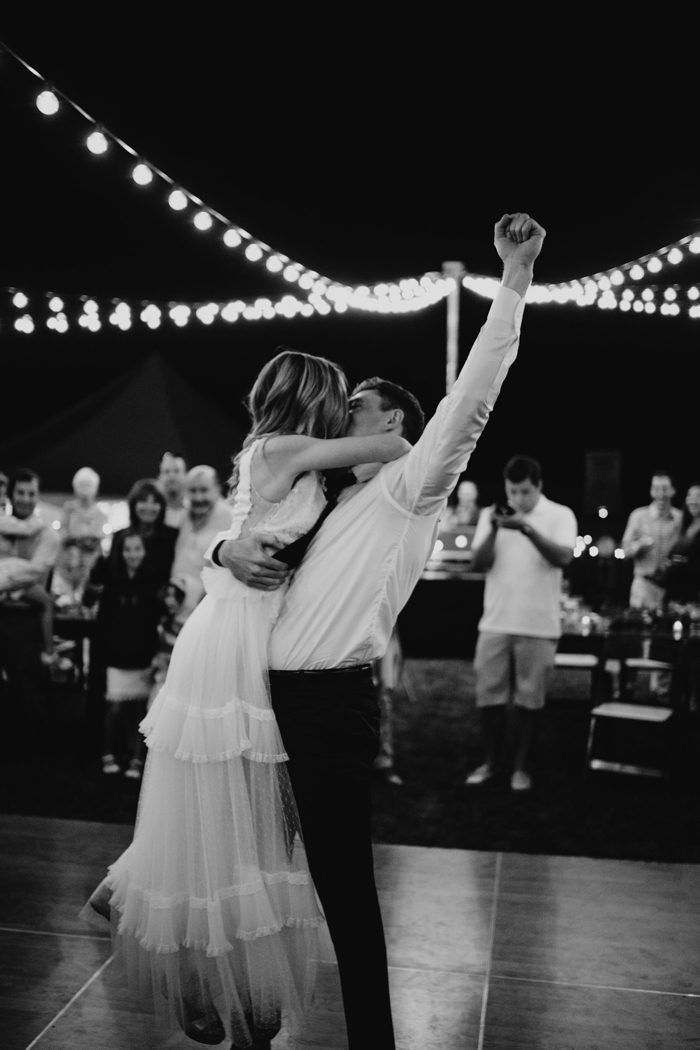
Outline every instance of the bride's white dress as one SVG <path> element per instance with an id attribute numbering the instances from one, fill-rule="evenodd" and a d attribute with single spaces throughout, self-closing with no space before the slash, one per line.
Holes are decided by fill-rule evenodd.
<path id="1" fill-rule="evenodd" d="M 133 841 L 109 869 L 97 895 L 109 902 L 116 945 L 134 990 L 152 993 L 159 1013 L 172 1024 L 216 1007 L 229 1038 L 248 1039 L 251 1022 L 263 1031 L 282 1015 L 293 1029 L 309 1005 L 323 917 L 308 870 L 282 742 L 271 705 L 266 667 L 269 635 L 283 599 L 282 590 L 267 592 L 246 587 L 224 569 L 206 567 L 201 574 L 207 593 L 185 623 L 177 639 L 165 681 L 141 726 L 148 748 Z M 252 487 L 250 469 L 259 440 L 241 458 L 230 537 L 270 532 L 287 544 L 309 531 L 326 503 L 317 473 L 304 474 L 281 503 L 269 504 Z"/>

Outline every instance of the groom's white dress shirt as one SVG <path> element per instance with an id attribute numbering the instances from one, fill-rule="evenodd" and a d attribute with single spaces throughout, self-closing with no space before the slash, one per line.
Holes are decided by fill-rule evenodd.
<path id="1" fill-rule="evenodd" d="M 509 368 L 517 354 L 524 299 L 510 289 L 501 287 L 455 384 L 439 406 L 410 452 L 400 459 L 384 465 L 370 481 L 346 489 L 312 541 L 289 586 L 270 639 L 269 667 L 276 670 L 308 670 L 346 667 L 370 662 L 384 654 L 398 616 L 416 585 L 432 549 L 445 504 L 486 423 Z"/>

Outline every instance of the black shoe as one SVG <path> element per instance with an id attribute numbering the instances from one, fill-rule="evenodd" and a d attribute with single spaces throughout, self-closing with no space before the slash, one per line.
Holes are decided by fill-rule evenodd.
<path id="1" fill-rule="evenodd" d="M 206 1014 L 196 1014 L 196 1008 L 185 1003 L 185 1019 L 182 1027 L 185 1034 L 191 1039 L 197 1042 L 208 1045 L 217 1045 L 225 1039 L 226 1033 L 222 1021 L 218 1014 L 213 1008 Z"/>
<path id="2" fill-rule="evenodd" d="M 226 1035 L 224 1027 L 220 1019 L 211 1020 L 201 1017 L 185 1023 L 183 1030 L 186 1035 L 191 1039 L 197 1042 L 208 1045 L 217 1045 L 221 1043 Z"/>
<path id="3" fill-rule="evenodd" d="M 374 771 L 376 779 L 393 786 L 402 786 L 404 782 L 402 778 L 397 774 L 393 768 L 389 767 L 385 768 L 379 768 Z"/>

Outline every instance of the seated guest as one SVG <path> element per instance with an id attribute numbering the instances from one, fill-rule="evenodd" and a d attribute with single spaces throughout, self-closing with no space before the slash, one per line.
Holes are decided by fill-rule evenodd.
<path id="1" fill-rule="evenodd" d="M 0 565 L 4 566 L 0 585 L 0 668 L 5 672 L 18 725 L 12 728 L 37 729 L 46 725 L 45 696 L 46 678 L 42 666 L 42 652 L 50 657 L 53 644 L 52 622 L 49 618 L 52 610 L 47 590 L 48 578 L 55 564 L 59 543 L 57 535 L 51 527 L 39 519 L 35 512 L 39 498 L 39 478 L 36 472 L 28 468 L 20 468 L 9 478 L 8 493 L 12 513 L 5 522 L 6 530 L 0 536 Z"/>
<path id="2" fill-rule="evenodd" d="M 159 468 L 158 481 L 166 500 L 165 524 L 175 528 L 179 528 L 186 514 L 186 502 L 185 498 L 186 484 L 186 464 L 184 458 L 167 451 L 162 456 Z"/>
<path id="3" fill-rule="evenodd" d="M 228 529 L 232 521 L 232 507 L 222 498 L 220 481 L 213 467 L 206 465 L 199 465 L 191 468 L 186 477 L 186 491 L 188 503 L 187 513 L 180 528 L 176 544 L 172 575 L 190 577 L 198 602 L 205 591 L 201 581 L 201 571 L 204 565 L 204 556 L 211 542 L 218 533 Z"/>

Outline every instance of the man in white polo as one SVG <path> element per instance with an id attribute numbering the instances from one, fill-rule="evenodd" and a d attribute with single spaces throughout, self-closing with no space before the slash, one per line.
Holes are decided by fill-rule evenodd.
<path id="1" fill-rule="evenodd" d="M 272 635 L 269 657 L 272 702 L 289 758 L 289 771 L 299 811 L 310 870 L 323 907 L 338 961 L 350 1050 L 394 1050 L 384 934 L 374 878 L 371 835 L 372 766 L 379 742 L 379 709 L 371 663 L 385 653 L 399 614 L 425 568 L 446 503 L 486 423 L 517 350 L 525 296 L 546 231 L 523 212 L 505 216 L 495 225 L 494 244 L 503 264 L 502 281 L 487 318 L 455 384 L 421 434 L 422 412 L 414 396 L 395 384 L 377 378 L 360 383 L 351 396 L 351 434 L 358 435 L 398 431 L 414 445 L 410 452 L 392 464 L 355 466 L 351 481 L 311 542 L 287 592 Z M 241 582 L 263 588 L 278 587 L 287 573 L 279 561 L 269 556 L 259 540 L 216 540 L 209 551 L 215 563 L 226 565 Z"/>
<path id="2" fill-rule="evenodd" d="M 483 614 L 479 622 L 475 655 L 476 699 L 486 760 L 465 779 L 468 786 L 482 785 L 496 774 L 504 735 L 507 706 L 512 699 L 515 710 L 515 749 L 510 787 L 515 791 L 528 790 L 532 783 L 527 764 L 534 732 L 536 713 L 544 707 L 547 681 L 561 632 L 560 605 L 562 570 L 572 559 L 577 533 L 577 522 L 572 510 L 543 496 L 541 465 L 530 456 L 513 456 L 506 465 L 503 473 L 507 506 L 482 510 L 473 540 L 472 571 L 486 573 Z"/>

